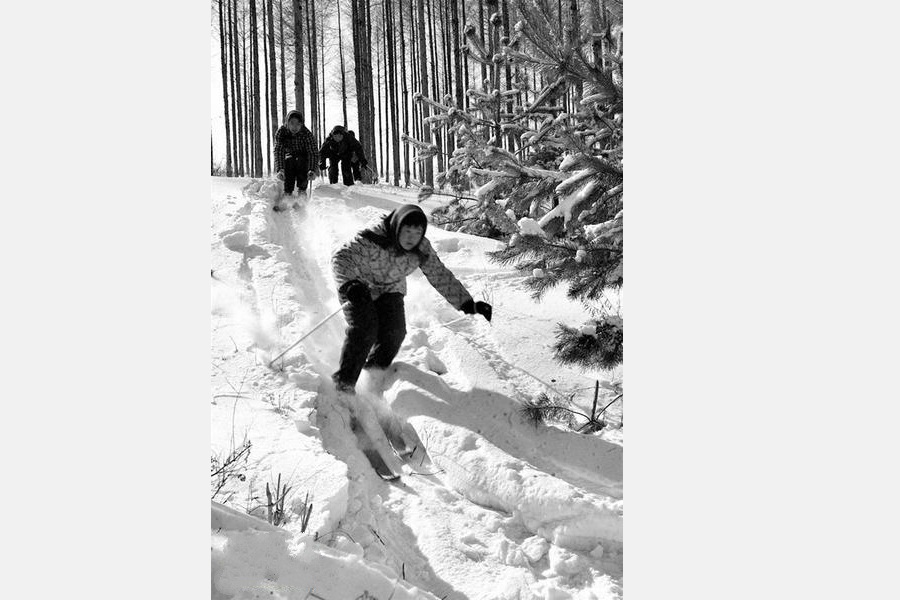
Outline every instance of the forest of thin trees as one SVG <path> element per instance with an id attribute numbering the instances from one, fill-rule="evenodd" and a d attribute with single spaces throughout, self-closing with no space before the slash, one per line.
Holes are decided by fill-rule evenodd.
<path id="1" fill-rule="evenodd" d="M 219 48 L 224 126 L 213 127 L 212 136 L 225 142 L 212 148 L 213 173 L 229 176 L 265 177 L 273 174 L 272 138 L 287 111 L 296 108 L 304 112 L 306 124 L 320 144 L 335 124 L 355 128 L 369 162 L 368 177 L 397 185 L 434 186 L 435 173 L 444 171 L 459 143 L 452 129 L 434 124 L 443 117 L 435 105 L 467 110 L 478 92 L 495 95 L 495 113 L 483 116 L 495 130 L 495 144 L 511 152 L 529 153 L 511 129 L 504 133 L 501 123 L 536 102 L 552 82 L 546 64 L 498 60 L 504 50 L 525 55 L 545 49 L 531 48 L 527 39 L 513 39 L 522 11 L 537 8 L 549 27 L 565 33 L 560 43 L 586 47 L 600 63 L 613 40 L 597 31 L 608 31 L 603 22 L 621 18 L 621 2 L 614 0 L 530 0 L 527 7 L 519 0 L 214 0 L 212 26 Z M 555 100 L 563 111 L 572 109 L 584 92 L 576 80 Z M 431 152 L 418 152 L 403 137 L 431 146 Z"/>

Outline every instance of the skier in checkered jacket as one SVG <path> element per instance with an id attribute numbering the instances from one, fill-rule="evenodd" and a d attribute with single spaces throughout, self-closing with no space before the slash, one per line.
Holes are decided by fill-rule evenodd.
<path id="1" fill-rule="evenodd" d="M 338 390 L 352 394 L 362 369 L 386 369 L 395 358 L 406 335 L 404 297 L 407 290 L 406 277 L 419 267 L 431 285 L 455 308 L 467 314 L 480 314 L 490 321 L 493 307 L 483 301 L 475 302 L 464 286 L 441 261 L 424 234 L 427 227 L 426 215 L 418 205 L 408 204 L 397 208 L 372 227 L 363 230 L 334 254 L 332 264 L 340 300 L 350 302 L 343 309 L 348 325 L 342 349 L 339 369 L 332 376 Z"/>
<path id="2" fill-rule="evenodd" d="M 299 193 L 305 192 L 310 178 L 316 177 L 318 172 L 316 168 L 319 158 L 318 149 L 311 132 L 303 123 L 303 114 L 297 110 L 290 110 L 285 117 L 285 124 L 278 129 L 275 135 L 275 168 L 278 178 L 284 180 L 284 194 L 289 196 L 294 192 L 295 183 Z"/>

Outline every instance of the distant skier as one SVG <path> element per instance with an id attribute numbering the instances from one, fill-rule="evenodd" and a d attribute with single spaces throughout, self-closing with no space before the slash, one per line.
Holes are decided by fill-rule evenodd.
<path id="1" fill-rule="evenodd" d="M 475 302 L 468 291 L 441 261 L 430 243 L 424 236 L 427 226 L 427 217 L 418 205 L 406 204 L 389 213 L 377 224 L 360 232 L 334 254 L 332 264 L 340 299 L 349 303 L 344 312 L 348 325 L 342 349 L 339 368 L 332 376 L 338 390 L 353 393 L 362 369 L 386 369 L 395 358 L 406 335 L 404 297 L 406 290 L 406 277 L 419 267 L 430 283 L 451 305 L 467 314 L 480 314 L 490 321 L 493 307 L 483 301 Z"/>
<path id="2" fill-rule="evenodd" d="M 325 160 L 329 159 L 328 173 L 330 184 L 338 183 L 338 163 L 340 163 L 343 184 L 349 186 L 354 184 L 351 165 L 352 149 L 350 140 L 344 127 L 337 124 L 333 129 L 323 144 L 320 152 L 321 156 L 319 165 L 319 169 L 325 169 Z"/>
<path id="3" fill-rule="evenodd" d="M 298 193 L 302 194 L 307 188 L 309 179 L 317 177 L 316 166 L 319 160 L 317 147 L 311 132 L 303 123 L 303 114 L 297 110 L 290 110 L 285 117 L 285 124 L 277 129 L 275 136 L 275 146 L 274 151 L 276 176 L 284 182 L 284 194 L 288 196 L 292 195 L 296 183 Z"/>
<path id="4" fill-rule="evenodd" d="M 368 164 L 361 144 L 357 139 L 353 130 L 348 130 L 347 135 L 351 153 L 351 168 L 355 182 L 356 181 L 362 181 L 361 170 L 362 168 L 366 168 Z"/>

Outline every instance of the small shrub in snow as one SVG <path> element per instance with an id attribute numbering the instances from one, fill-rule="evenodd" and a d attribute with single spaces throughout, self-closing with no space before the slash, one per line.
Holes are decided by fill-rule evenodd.
<path id="1" fill-rule="evenodd" d="M 233 492 L 225 492 L 225 487 L 234 480 L 245 481 L 247 476 L 243 473 L 247 468 L 251 446 L 251 442 L 245 439 L 241 446 L 233 449 L 225 456 L 215 454 L 211 456 L 211 468 L 212 492 L 211 499 L 216 500 L 218 496 L 222 495 L 219 501 L 225 503 L 233 496 Z"/>

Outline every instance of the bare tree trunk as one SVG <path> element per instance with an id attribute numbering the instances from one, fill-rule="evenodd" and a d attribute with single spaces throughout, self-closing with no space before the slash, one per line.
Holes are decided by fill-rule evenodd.
<path id="1" fill-rule="evenodd" d="M 226 48 L 226 31 L 222 0 L 218 0 L 220 39 L 220 55 L 221 71 L 223 90 L 224 115 L 226 139 L 226 176 L 232 177 L 231 132 L 228 96 L 228 75 Z"/>
<path id="2" fill-rule="evenodd" d="M 419 61 L 420 66 L 419 70 L 420 82 L 421 86 L 419 89 L 423 95 L 427 96 L 428 92 L 428 71 L 427 48 L 425 38 L 425 23 L 424 0 L 416 0 L 418 23 L 418 39 Z M 431 158 L 424 160 L 424 179 L 423 184 L 433 188 L 434 183 L 433 163 Z M 431 139 L 429 127 L 423 124 L 420 138 L 422 142 L 427 144 L 431 142 Z M 425 103 L 420 103 L 421 117 L 423 121 L 429 116 L 429 108 Z"/>
<path id="3" fill-rule="evenodd" d="M 479 0 L 479 30 L 481 46 L 487 48 L 485 32 L 485 27 L 489 27 L 484 15 L 484 0 Z M 485 89 L 486 87 L 485 81 L 486 81 L 488 77 L 487 67 L 482 61 L 481 66 L 481 80 L 479 83 L 479 89 Z"/>
<path id="4" fill-rule="evenodd" d="M 279 126 L 278 109 L 277 73 L 275 49 L 275 43 L 273 13 L 273 0 L 268 0 L 267 6 L 269 49 L 269 71 L 271 86 L 271 107 L 270 111 L 271 117 L 271 125 L 268 134 L 268 138 L 270 146 L 274 140 L 274 135 Z"/>
<path id="5" fill-rule="evenodd" d="M 442 99 L 447 96 L 453 97 L 453 84 L 452 80 L 453 72 L 452 53 L 453 45 L 452 40 L 448 39 L 452 34 L 450 31 L 451 15 L 450 17 L 449 3 L 445 0 L 439 0 L 439 4 L 441 8 L 441 38 L 443 43 L 444 73 L 444 87 Z M 453 154 L 455 146 L 453 135 L 445 124 L 443 127 L 446 147 L 445 165 L 445 169 L 448 168 L 449 159 Z"/>
<path id="6" fill-rule="evenodd" d="M 507 45 L 510 39 L 510 18 L 508 0 L 502 0 L 502 18 L 503 36 L 506 40 Z M 505 64 L 505 78 L 506 90 L 512 89 L 512 75 L 509 63 Z M 507 147 L 509 151 L 515 151 L 515 136 L 511 131 L 507 136 Z M 506 104 L 506 112 L 511 115 L 513 111 L 513 103 L 511 97 Z M 498 52 L 501 50 L 498 46 Z"/>
<path id="7" fill-rule="evenodd" d="M 399 17 L 400 57 L 401 72 L 402 121 L 403 135 L 409 135 L 409 115 L 408 104 L 409 100 L 407 82 L 407 74 L 406 63 L 407 59 L 405 37 L 403 13 L 403 0 L 398 1 Z M 410 182 L 409 147 L 408 144 L 403 143 L 403 166 L 404 186 L 409 188 Z"/>
<path id="8" fill-rule="evenodd" d="M 345 68 L 345 64 L 343 51 L 340 0 L 337 0 L 337 7 L 338 36 L 339 48 L 340 65 L 341 77 L 342 108 L 343 120 L 343 124 L 345 128 L 348 126 L 347 105 L 346 77 Z"/>
<path id="9" fill-rule="evenodd" d="M 431 98 L 437 102 L 441 101 L 440 91 L 438 85 L 439 75 L 436 45 L 437 44 L 434 27 L 435 23 L 432 11 L 432 0 L 427 0 L 429 26 L 429 30 L 431 61 L 432 72 L 433 76 L 431 80 Z M 439 130 L 433 131 L 434 137 L 434 143 L 438 150 L 436 158 L 436 168 L 439 172 L 444 170 L 443 161 L 444 156 L 443 151 L 442 136 Z"/>
<path id="10" fill-rule="evenodd" d="M 462 64 L 463 78 L 463 82 L 462 86 L 463 90 L 463 99 L 460 105 L 461 107 L 464 102 L 464 108 L 468 109 L 469 105 L 469 96 L 465 93 L 470 84 L 468 62 L 468 56 L 461 54 L 460 59 Z M 458 8 L 461 15 L 460 32 L 465 32 L 467 25 L 467 13 L 465 0 L 462 0 L 462 6 Z M 453 0 L 455 5 L 457 4 L 457 0 Z M 462 53 L 462 47 L 458 50 Z M 459 40 L 457 40 L 457 44 L 459 44 Z"/>
<path id="11" fill-rule="evenodd" d="M 325 14 L 323 10 L 320 15 L 319 32 L 320 48 L 321 80 L 320 90 L 321 88 L 320 99 L 321 107 L 319 112 L 320 116 L 320 132 L 323 136 L 326 129 L 326 105 L 325 98 L 326 82 L 325 59 Z"/>
<path id="12" fill-rule="evenodd" d="M 455 101 L 458 108 L 464 108 L 464 101 L 466 81 L 463 77 L 463 61 L 462 52 L 460 46 L 460 37 L 461 35 L 459 13 L 459 6 L 457 0 L 451 0 L 451 11 L 453 59 L 453 63 L 455 86 Z"/>
<path id="13" fill-rule="evenodd" d="M 389 97 L 391 117 L 392 162 L 393 186 L 399 186 L 400 172 L 400 154 L 399 127 L 398 120 L 399 110 L 397 98 L 397 77 L 393 15 L 393 8 L 391 0 L 385 0 L 385 14 L 387 27 L 388 49 L 389 81 L 390 92 Z"/>
<path id="14" fill-rule="evenodd" d="M 210 157 L 211 159 L 211 175 L 215 175 L 214 155 L 213 150 L 213 134 L 211 129 L 210 140 L 211 147 L 210 145 L 211 153 Z"/>
<path id="15" fill-rule="evenodd" d="M 229 16 L 230 50 L 232 58 L 231 63 L 231 81 L 232 113 L 236 118 L 232 141 L 234 146 L 233 156 L 236 162 L 235 172 L 236 176 L 244 176 L 243 151 L 243 137 L 242 130 L 243 126 L 242 105 L 240 99 L 241 82 L 240 77 L 240 67 L 237 37 L 237 31 L 236 0 L 229 0 L 231 14 Z"/>
<path id="16" fill-rule="evenodd" d="M 411 2 L 409 6 L 410 20 L 410 29 L 411 51 L 410 56 L 411 78 L 411 86 L 414 91 L 414 95 L 421 90 L 419 73 L 420 67 L 419 58 L 418 31 L 416 17 Z M 422 140 L 420 109 L 419 103 L 413 100 L 411 106 L 412 136 L 418 140 Z M 412 167 L 413 171 L 412 176 L 416 181 L 421 182 L 423 178 L 422 174 L 423 164 L 417 160 L 412 160 Z"/>
<path id="17" fill-rule="evenodd" d="M 318 77 L 317 70 L 318 66 L 317 49 L 317 38 L 315 18 L 315 0 L 306 0 L 307 4 L 306 18 L 308 31 L 309 69 L 310 105 L 310 113 L 309 121 L 311 125 L 312 133 L 314 139 L 319 141 L 319 104 Z"/>
<path id="18" fill-rule="evenodd" d="M 267 17 L 265 4 L 268 0 L 262 0 L 263 4 L 260 8 L 263 20 L 262 29 L 264 68 L 263 74 L 264 76 L 264 85 L 261 98 L 265 109 L 265 127 L 261 127 L 261 140 L 262 138 L 262 132 L 268 131 L 270 120 L 270 85 L 274 86 L 274 81 L 270 81 L 269 73 L 270 65 L 269 60 L 266 17 Z M 267 135 L 265 143 L 266 169 L 267 176 L 271 174 L 271 154 L 269 151 L 269 141 Z"/>
<path id="19" fill-rule="evenodd" d="M 294 108 L 302 113 L 306 116 L 305 105 L 304 78 L 304 50 L 303 41 L 305 28 L 303 24 L 303 13 L 301 0 L 293 0 L 294 43 L 294 93 L 295 103 Z"/>
<path id="20" fill-rule="evenodd" d="M 376 50 L 376 75 L 377 79 L 376 92 L 375 96 L 378 104 L 375 111 L 377 115 L 378 129 L 378 148 L 380 169 L 379 174 L 381 178 L 385 178 L 385 155 L 382 142 L 383 140 L 382 111 L 383 103 L 381 97 L 382 84 L 381 83 L 381 53 Z"/>
<path id="21" fill-rule="evenodd" d="M 489 17 L 489 37 L 488 56 L 491 57 L 498 51 L 499 41 L 499 29 L 498 24 L 494 22 L 493 15 L 498 6 L 498 0 L 487 0 L 487 4 L 492 13 Z M 495 100 L 493 146 L 502 147 L 501 111 L 502 101 L 500 97 Z M 491 78 L 491 87 L 493 91 L 500 90 L 500 66 L 496 63 L 492 61 L 490 70 Z"/>
<path id="22" fill-rule="evenodd" d="M 261 99 L 260 92 L 259 59 L 258 27 L 257 18 L 256 0 L 250 0 L 251 40 L 251 52 L 253 67 L 253 90 L 252 94 L 254 129 L 253 133 L 254 151 L 254 166 L 253 177 L 262 177 L 262 168 L 263 170 L 261 135 Z"/>
<path id="23" fill-rule="evenodd" d="M 286 79 L 285 56 L 284 29 L 283 0 L 279 0 L 279 19 L 280 41 L 280 61 L 281 65 L 280 69 L 281 97 L 281 115 L 285 115 L 287 112 L 286 97 Z"/>
<path id="24" fill-rule="evenodd" d="M 246 175 L 252 176 L 253 171 L 252 134 L 251 82 L 252 72 L 252 67 L 251 62 L 248 58 L 248 10 L 244 10 L 242 14 L 242 47 L 244 71 L 243 84 L 244 118 L 245 116 L 245 130 L 244 139 L 245 143 Z"/>
<path id="25" fill-rule="evenodd" d="M 372 71 L 369 29 L 369 13 L 366 0 L 351 0 L 355 62 L 354 71 L 357 93 L 357 109 L 359 128 L 358 137 L 369 164 L 369 172 L 373 175 L 378 173 L 378 162 L 376 154 L 374 123 L 374 104 L 372 82 Z M 364 173 L 363 181 L 367 183 L 371 181 L 371 175 Z"/>
<path id="26" fill-rule="evenodd" d="M 570 46 L 574 48 L 579 45 L 581 32 L 581 16 L 577 0 L 570 0 L 569 6 L 571 18 L 569 41 Z M 580 101 L 583 95 L 583 82 L 579 78 L 575 83 L 572 89 L 573 95 L 573 110 L 577 109 L 577 105 Z"/>

